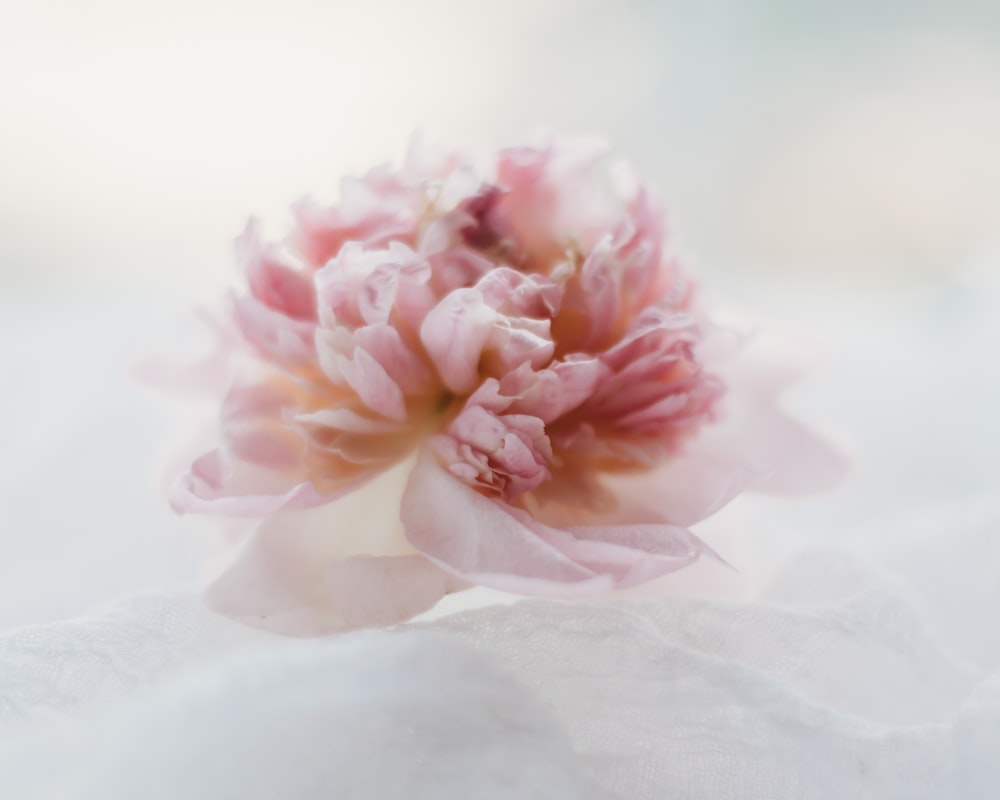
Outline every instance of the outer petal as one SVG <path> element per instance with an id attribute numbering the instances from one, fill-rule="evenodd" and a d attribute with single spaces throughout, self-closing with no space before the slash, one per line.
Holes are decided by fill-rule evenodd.
<path id="1" fill-rule="evenodd" d="M 216 449 L 198 458 L 170 489 L 168 499 L 174 510 L 183 513 L 211 513 L 247 517 L 261 517 L 281 510 L 302 509 L 326 503 L 348 490 L 322 496 L 310 482 L 296 482 L 294 476 L 267 470 L 227 456 Z"/>
<path id="2" fill-rule="evenodd" d="M 659 467 L 648 472 L 609 476 L 604 483 L 618 498 L 621 505 L 654 510 L 673 525 L 689 526 L 709 517 L 751 486 L 756 475 L 747 464 L 730 456 L 710 452 L 708 448 L 693 447 Z"/>
<path id="3" fill-rule="evenodd" d="M 314 344 L 315 323 L 305 320 L 294 319 L 265 305 L 252 296 L 244 297 L 233 296 L 232 301 L 233 312 L 237 324 L 244 336 L 267 359 L 278 364 L 293 367 L 311 367 L 316 358 Z"/>
<path id="4" fill-rule="evenodd" d="M 614 576 L 616 588 L 624 588 L 640 584 L 691 565 L 703 555 L 717 557 L 704 542 L 685 528 L 664 524 L 648 523 L 644 524 L 619 524 L 575 526 L 563 531 L 552 529 L 547 533 L 546 538 L 575 560 L 601 573 Z"/>
<path id="5" fill-rule="evenodd" d="M 465 587 L 462 582 L 414 552 L 403 537 L 397 515 L 399 494 L 411 463 L 407 461 L 375 479 L 359 491 L 332 504 L 307 511 L 272 515 L 244 540 L 235 556 L 206 590 L 206 598 L 214 609 L 258 626 L 293 635 L 314 635 L 356 627 L 389 625 L 409 618 L 435 604 L 443 595 Z"/>
<path id="6" fill-rule="evenodd" d="M 273 246 L 263 244 L 260 239 L 260 227 L 256 220 L 250 220 L 243 234 L 236 241 L 237 259 L 241 262 L 246 273 L 252 294 L 263 304 L 291 318 L 303 320 L 316 320 L 316 292 L 310 275 L 299 269 L 286 258 L 282 258 Z"/>
<path id="7" fill-rule="evenodd" d="M 752 476 L 748 488 L 754 490 L 796 495 L 828 490 L 841 482 L 850 464 L 842 451 L 792 417 L 782 407 L 780 395 L 823 360 L 823 353 L 818 346 L 770 332 L 753 336 L 735 357 L 710 368 L 718 373 L 728 388 L 722 402 L 721 417 L 717 424 L 707 426 L 694 443 L 697 452 L 740 461 Z"/>
<path id="8" fill-rule="evenodd" d="M 612 579 L 576 562 L 537 534 L 529 525 L 530 517 L 505 504 L 482 495 L 444 470 L 430 452 L 424 451 L 419 457 L 403 495 L 401 514 L 407 540 L 412 546 L 447 570 L 472 582 L 503 590 L 533 595 L 568 596 L 595 593 L 612 588 Z"/>
<path id="9" fill-rule="evenodd" d="M 721 357 L 708 359 L 707 367 L 720 376 L 726 387 L 718 420 L 705 426 L 662 466 L 646 474 L 609 476 L 605 483 L 626 502 L 656 508 L 673 524 L 689 526 L 709 517 L 742 492 L 750 490 L 788 494 L 803 494 L 830 489 L 842 479 L 849 465 L 842 452 L 785 413 L 780 406 L 780 395 L 817 361 L 817 350 L 769 336 L 759 335 L 748 340 L 735 352 L 724 342 L 707 342 L 706 350 L 717 349 Z M 731 335 L 722 330 L 719 335 L 731 340 Z"/>
<path id="10" fill-rule="evenodd" d="M 308 199 L 302 201 L 294 209 L 298 227 L 291 239 L 291 244 L 302 253 L 314 268 L 320 268 L 330 259 L 335 257 L 346 243 L 354 241 L 373 247 L 381 246 L 391 241 L 409 242 L 415 237 L 422 209 L 420 193 L 413 191 L 383 170 L 374 170 L 362 178 L 346 178 L 342 181 L 339 207 L 325 208 Z"/>
<path id="11" fill-rule="evenodd" d="M 480 494 L 452 476 L 425 454 L 418 462 L 404 496 L 402 516 L 407 538 L 416 548 L 447 569 L 475 583 L 528 595 L 575 597 L 636 585 L 688 566 L 703 555 L 717 556 L 688 529 L 660 522 L 608 522 L 604 524 L 571 525 L 561 528 L 544 524 L 526 512 Z"/>

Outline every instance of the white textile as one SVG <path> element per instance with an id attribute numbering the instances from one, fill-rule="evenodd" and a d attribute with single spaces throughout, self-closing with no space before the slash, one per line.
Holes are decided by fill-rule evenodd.
<path id="1" fill-rule="evenodd" d="M 995 798 L 1000 779 L 1000 641 L 994 615 L 969 610 L 997 608 L 1000 505 L 984 501 L 925 515 L 923 525 L 905 523 L 907 547 L 896 552 L 888 526 L 878 561 L 899 566 L 894 575 L 874 570 L 844 550 L 818 549 L 798 554 L 755 601 L 733 602 L 691 597 L 579 605 L 534 601 L 485 607 L 388 630 L 299 642 L 249 630 L 204 611 L 190 594 L 137 596 L 78 620 L 15 629 L 0 638 L 0 796 L 23 798 L 285 798 L 693 798 L 985 800 Z M 935 586 L 961 586 L 964 596 L 951 603 L 935 595 Z M 922 580 L 930 564 L 940 580 Z"/>

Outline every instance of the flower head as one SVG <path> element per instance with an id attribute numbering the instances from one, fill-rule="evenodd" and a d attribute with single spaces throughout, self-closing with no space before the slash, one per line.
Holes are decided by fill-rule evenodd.
<path id="1" fill-rule="evenodd" d="M 714 328 L 696 302 L 693 285 L 672 255 L 662 212 L 652 193 L 625 167 L 603 168 L 605 150 L 589 141 L 506 149 L 479 159 L 416 146 L 398 172 L 383 168 L 343 182 L 338 206 L 298 205 L 293 232 L 281 244 L 264 243 L 254 222 L 237 242 L 248 289 L 232 296 L 235 378 L 222 402 L 219 446 L 196 461 L 171 494 L 177 509 L 261 518 L 209 593 L 219 608 L 284 630 L 310 632 L 399 621 L 430 606 L 443 594 L 476 583 L 521 593 L 572 596 L 641 583 L 691 563 L 708 550 L 688 528 L 747 487 L 779 480 L 788 464 L 772 440 L 760 449 L 752 438 L 795 434 L 799 452 L 825 475 L 837 470 L 836 457 L 774 409 L 776 379 L 748 386 L 751 434 L 730 431 L 743 387 L 726 379 L 727 364 L 713 354 Z M 402 495 L 373 497 L 391 513 L 386 522 L 353 518 L 360 487 L 396 484 Z"/>

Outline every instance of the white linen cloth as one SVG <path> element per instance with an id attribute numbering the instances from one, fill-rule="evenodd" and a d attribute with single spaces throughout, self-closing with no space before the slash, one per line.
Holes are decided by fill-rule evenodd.
<path id="1" fill-rule="evenodd" d="M 52 798 L 522 798 L 915 798 L 994 798 L 1000 781 L 1000 646 L 994 615 L 965 612 L 999 607 L 1000 504 L 984 502 L 931 515 L 922 525 L 906 525 L 906 548 L 978 554 L 974 559 L 945 558 L 936 565 L 940 584 L 961 587 L 962 597 L 942 608 L 933 586 L 920 583 L 922 563 L 886 575 L 838 551 L 818 550 L 798 555 L 757 600 L 734 602 L 684 596 L 582 605 L 534 601 L 488 606 L 385 632 L 365 632 L 316 641 L 291 640 L 253 631 L 206 612 L 190 594 L 138 595 L 76 620 L 18 628 L 0 638 L 0 796 Z M 890 547 L 885 560 L 907 559 Z"/>

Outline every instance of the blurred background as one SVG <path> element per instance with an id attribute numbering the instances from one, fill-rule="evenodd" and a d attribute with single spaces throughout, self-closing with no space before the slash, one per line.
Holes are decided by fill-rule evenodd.
<path id="1" fill-rule="evenodd" d="M 342 1 L 181 0 L 137 3 L 120 0 L 0 0 L 0 599 L 0 626 L 63 617 L 99 600 L 192 574 L 172 539 L 190 524 L 172 519 L 158 498 L 154 459 L 170 442 L 170 417 L 126 383 L 123 367 L 149 344 L 182 329 L 183 310 L 225 288 L 234 276 L 230 243 L 252 213 L 280 233 L 290 203 L 307 194 L 333 201 L 339 175 L 400 158 L 413 131 L 446 145 L 503 145 L 543 132 L 602 134 L 656 184 L 667 202 L 682 250 L 710 296 L 828 340 L 835 358 L 791 403 L 806 415 L 831 420 L 848 433 L 858 461 L 851 483 L 836 495 L 768 514 L 769 521 L 813 535 L 849 535 L 879 518 L 934 500 L 993 492 L 1000 486 L 997 357 L 1000 321 L 1000 4 L 988 1 L 845 0 L 836 4 L 735 0 L 698 4 L 670 0 Z"/>

